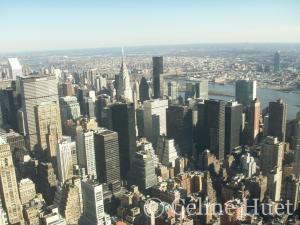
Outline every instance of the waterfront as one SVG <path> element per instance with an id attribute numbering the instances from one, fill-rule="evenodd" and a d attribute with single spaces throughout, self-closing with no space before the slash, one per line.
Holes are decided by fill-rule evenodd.
<path id="1" fill-rule="evenodd" d="M 295 118 L 296 117 L 296 113 L 300 111 L 300 93 L 298 92 L 286 92 L 275 90 L 264 88 L 259 88 L 258 86 L 257 92 L 257 96 L 259 99 L 261 103 L 261 109 L 267 107 L 269 102 L 274 101 L 280 98 L 288 104 L 288 112 L 287 119 L 290 120 Z M 215 99 L 230 100 L 234 99 L 234 97 L 230 97 L 235 95 L 235 86 L 231 84 L 226 84 L 224 85 L 212 83 L 209 83 L 209 91 L 217 93 L 221 93 L 219 95 L 217 94 L 209 95 L 209 98 Z"/>

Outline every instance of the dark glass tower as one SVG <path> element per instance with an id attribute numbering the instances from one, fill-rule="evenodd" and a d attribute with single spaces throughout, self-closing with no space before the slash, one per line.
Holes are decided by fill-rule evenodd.
<path id="1" fill-rule="evenodd" d="M 161 56 L 157 56 L 153 57 L 153 88 L 154 98 L 160 98 L 161 96 L 161 88 L 162 88 L 160 84 L 161 82 L 161 74 L 163 74 L 163 57 Z"/>
<path id="2" fill-rule="evenodd" d="M 100 183 L 106 183 L 111 191 L 115 193 L 119 191 L 121 187 L 120 168 L 119 150 L 118 133 L 105 129 L 99 129 L 94 132 L 94 141 L 96 161 L 96 165 L 97 177 Z"/>
<path id="3" fill-rule="evenodd" d="M 150 99 L 149 94 L 149 86 L 145 77 L 142 77 L 140 83 L 139 87 L 140 101 L 142 102 L 146 100 L 149 100 Z"/>
<path id="4" fill-rule="evenodd" d="M 268 131 L 268 135 L 276 137 L 278 137 L 279 142 L 280 141 L 285 142 L 286 126 L 287 108 L 287 104 L 280 99 L 279 99 L 275 102 L 270 102 L 269 105 L 269 114 Z"/>
<path id="5" fill-rule="evenodd" d="M 118 132 L 119 144 L 120 165 L 121 169 L 121 178 L 124 180 L 127 174 L 130 169 L 132 157 L 136 151 L 136 141 L 135 112 L 134 103 L 117 103 L 111 106 L 111 122 L 110 127 L 113 131 Z"/>
<path id="6" fill-rule="evenodd" d="M 236 83 L 235 89 L 235 93 L 236 101 L 241 104 L 245 107 L 250 105 L 250 104 L 256 97 L 256 81 L 244 80 L 238 80 Z"/>
<path id="7" fill-rule="evenodd" d="M 167 115 L 166 121 L 167 125 L 167 137 L 171 139 L 174 139 L 176 144 L 179 146 L 181 154 L 185 155 L 186 154 L 191 155 L 193 146 L 192 141 L 193 124 L 192 123 L 192 109 L 189 108 L 185 106 L 169 106 L 166 111 Z"/>
<path id="8" fill-rule="evenodd" d="M 242 117 L 243 109 L 242 105 L 237 103 L 238 102 L 229 102 L 226 104 L 225 111 L 225 154 L 230 154 L 233 149 L 238 146 L 240 146 L 241 141 L 242 127 Z"/>
<path id="9" fill-rule="evenodd" d="M 84 100 L 85 106 L 83 115 L 88 116 L 90 118 L 95 117 L 95 106 L 93 101 L 91 97 L 84 97 Z"/>
<path id="10" fill-rule="evenodd" d="M 88 94 L 88 89 L 81 87 L 83 88 L 79 88 L 77 92 L 77 96 L 78 102 L 80 106 L 80 112 L 83 114 L 85 114 L 86 104 L 85 105 L 84 96 L 85 98 Z"/>
<path id="11" fill-rule="evenodd" d="M 195 140 L 198 145 L 198 149 L 201 151 L 208 149 L 213 153 L 214 153 L 219 160 L 224 160 L 225 138 L 225 102 L 221 100 L 205 100 L 204 104 L 202 103 L 198 105 L 198 113 L 197 132 L 195 138 Z"/>
<path id="12" fill-rule="evenodd" d="M 130 186 L 133 185 L 138 185 L 139 189 L 144 192 L 145 191 L 157 184 L 157 177 L 155 173 L 155 164 L 152 155 L 147 151 L 138 151 L 140 152 L 136 152 L 133 158 L 133 161 L 132 168 L 129 174 L 128 182 Z"/>
<path id="13" fill-rule="evenodd" d="M 95 115 L 97 120 L 98 126 L 105 127 L 105 122 L 102 117 L 104 108 L 107 107 L 110 102 L 110 97 L 107 95 L 100 95 L 95 102 Z"/>
<path id="14" fill-rule="evenodd" d="M 2 121 L 0 121 L 0 123 L 3 122 L 3 124 L 8 124 L 16 131 L 18 131 L 17 114 L 17 109 L 19 106 L 17 99 L 16 92 L 13 88 L 5 88 L 7 89 L 0 90 L 0 96 L 1 100 L 0 105 L 0 112 L 2 116 Z"/>
<path id="15" fill-rule="evenodd" d="M 275 73 L 280 71 L 280 55 L 278 51 L 274 54 L 274 71 Z"/>

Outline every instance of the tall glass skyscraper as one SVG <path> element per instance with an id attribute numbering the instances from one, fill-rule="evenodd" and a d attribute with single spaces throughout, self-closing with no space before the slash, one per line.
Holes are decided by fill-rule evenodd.
<path id="1" fill-rule="evenodd" d="M 236 82 L 235 91 L 236 101 L 241 104 L 245 107 L 250 105 L 251 101 L 253 101 L 256 97 L 256 81 L 244 80 L 239 80 Z"/>
<path id="2" fill-rule="evenodd" d="M 153 58 L 153 92 L 154 98 L 160 98 L 161 96 L 161 88 L 164 88 L 161 85 L 161 74 L 163 74 L 163 57 L 161 56 L 156 56 L 154 57 Z"/>
<path id="3" fill-rule="evenodd" d="M 278 51 L 274 54 L 274 71 L 275 73 L 280 71 L 280 55 Z"/>

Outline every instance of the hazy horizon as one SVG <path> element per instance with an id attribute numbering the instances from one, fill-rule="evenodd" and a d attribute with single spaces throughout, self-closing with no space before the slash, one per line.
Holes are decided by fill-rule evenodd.
<path id="1" fill-rule="evenodd" d="M 0 52 L 0 57 L 14 57 L 32 55 L 53 55 L 72 55 L 76 54 L 95 55 L 102 54 L 106 53 L 110 55 L 120 55 L 123 47 L 126 54 L 139 53 L 143 53 L 147 52 L 151 55 L 164 55 L 163 52 L 167 54 L 167 56 L 170 52 L 179 51 L 189 52 L 193 51 L 196 52 L 203 51 L 203 53 L 208 52 L 218 52 L 222 51 L 226 52 L 239 51 L 254 51 L 271 52 L 272 54 L 276 51 L 300 51 L 300 42 L 288 43 L 259 43 L 253 42 L 251 43 L 205 43 L 183 44 L 175 44 L 169 45 L 165 44 L 157 45 L 147 45 L 125 46 L 109 46 L 105 47 L 83 48 L 74 48 L 48 49 L 44 49 L 28 51 L 16 51 Z"/>
<path id="2" fill-rule="evenodd" d="M 266 0 L 240 1 L 236 0 L 220 1 L 182 1 L 178 0 L 168 1 L 120 1 L 116 0 L 108 1 L 86 1 L 82 2 L 72 1 L 39 1 L 35 0 L 21 1 L 14 1 L 0 2 L 0 25 L 2 29 L 0 47 L 0 52 L 3 53 L 62 50 L 126 47 L 178 45 L 205 44 L 262 43 L 288 43 L 296 44 L 300 42 L 300 16 L 299 12 L 300 2 L 296 0 Z"/>

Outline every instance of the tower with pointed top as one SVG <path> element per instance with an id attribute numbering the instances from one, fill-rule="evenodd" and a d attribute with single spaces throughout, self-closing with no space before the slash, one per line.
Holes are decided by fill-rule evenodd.
<path id="1" fill-rule="evenodd" d="M 122 59 L 120 72 L 117 76 L 116 74 L 116 96 L 117 100 L 119 100 L 124 99 L 125 101 L 132 102 L 133 100 L 133 94 L 130 82 L 130 79 L 127 67 L 125 61 L 124 52 L 122 48 Z"/>

